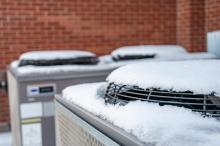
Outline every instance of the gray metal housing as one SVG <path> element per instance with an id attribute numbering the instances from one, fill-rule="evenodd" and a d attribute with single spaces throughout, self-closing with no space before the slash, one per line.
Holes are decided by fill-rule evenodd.
<path id="1" fill-rule="evenodd" d="M 9 68 L 7 72 L 8 84 L 9 99 L 10 105 L 10 112 L 12 132 L 13 146 L 35 146 L 34 143 L 36 143 L 36 146 L 55 146 L 55 139 L 54 116 L 54 105 L 53 101 L 54 99 L 54 95 L 60 93 L 65 87 L 81 83 L 88 83 L 95 82 L 104 81 L 106 77 L 114 68 L 96 70 L 92 71 L 76 71 L 56 73 L 47 74 L 43 74 L 37 75 L 38 74 L 30 75 L 20 75 L 15 68 Z M 29 87 L 37 87 L 44 86 L 49 85 L 53 87 L 53 92 L 33 95 L 29 95 L 28 90 Z M 38 138 L 33 138 L 37 135 L 42 138 L 39 142 Z M 36 135 L 31 135 L 35 129 Z M 29 111 L 34 113 L 33 116 L 29 113 Z"/>
<path id="2" fill-rule="evenodd" d="M 78 106 L 67 101 L 58 94 L 55 100 L 55 110 L 56 136 L 57 146 L 76 146 L 74 145 L 81 146 L 155 146 L 151 143 L 144 143 L 138 140 L 137 138 L 121 129 L 104 120 L 103 120 L 89 112 L 83 109 Z"/>

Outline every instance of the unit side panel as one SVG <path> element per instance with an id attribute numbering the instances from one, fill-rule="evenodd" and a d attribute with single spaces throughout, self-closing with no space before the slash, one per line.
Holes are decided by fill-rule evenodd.
<path id="1" fill-rule="evenodd" d="M 20 118 L 19 101 L 18 84 L 16 79 L 10 71 L 7 72 L 8 86 L 9 101 L 10 111 L 11 124 L 12 132 L 12 142 L 13 146 L 21 146 L 21 139 Z"/>

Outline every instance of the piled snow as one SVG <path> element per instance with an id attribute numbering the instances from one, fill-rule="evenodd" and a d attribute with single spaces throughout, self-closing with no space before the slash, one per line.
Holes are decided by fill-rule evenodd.
<path id="1" fill-rule="evenodd" d="M 204 118 L 197 113 L 195 113 L 190 110 L 178 107 L 170 106 L 159 106 L 158 104 L 138 101 L 132 102 L 124 106 L 115 105 L 106 105 L 103 99 L 107 84 L 105 83 L 96 83 L 92 84 L 83 84 L 75 86 L 70 86 L 63 90 L 63 97 L 67 100 L 74 104 L 76 104 L 97 116 L 101 117 L 106 120 L 130 133 L 135 136 L 142 141 L 146 143 L 154 143 L 158 146 L 216 146 L 220 145 L 220 122 L 212 118 Z"/>
<path id="2" fill-rule="evenodd" d="M 186 91 L 192 91 L 199 94 L 208 94 L 215 93 L 216 95 L 220 95 L 220 82 L 219 78 L 220 72 L 220 61 L 216 60 L 195 60 L 193 61 L 187 61 L 165 62 L 152 62 L 138 63 L 122 67 L 114 71 L 108 76 L 107 80 L 110 82 L 114 82 L 118 84 L 133 85 L 138 86 L 142 88 L 158 88 L 163 90 Z"/>
<path id="3" fill-rule="evenodd" d="M 104 55 L 102 56 L 101 56 L 98 58 L 100 62 L 100 63 L 104 64 L 108 63 L 112 63 L 113 61 L 112 56 L 110 55 Z"/>
<path id="4" fill-rule="evenodd" d="M 90 52 L 86 51 L 70 50 L 65 50 L 55 51 L 49 50 L 51 51 L 33 51 L 25 53 L 20 56 L 19 60 L 47 60 L 64 59 L 72 59 L 82 57 L 95 57 L 96 55 Z"/>
<path id="5" fill-rule="evenodd" d="M 156 55 L 156 57 L 171 56 L 175 55 L 176 54 L 182 54 L 187 53 L 185 49 L 183 47 L 176 45 L 142 45 L 138 46 L 127 46 L 119 48 L 112 52 L 111 55 L 116 58 L 119 56 L 136 55 Z"/>

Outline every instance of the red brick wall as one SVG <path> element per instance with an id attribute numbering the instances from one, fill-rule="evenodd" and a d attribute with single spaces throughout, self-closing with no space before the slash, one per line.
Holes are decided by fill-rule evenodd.
<path id="1" fill-rule="evenodd" d="M 0 68 L 4 68 L 10 61 L 18 57 L 20 53 L 30 50 L 45 49 L 51 48 L 55 49 L 62 48 L 73 48 L 91 50 L 99 54 L 109 53 L 113 48 L 125 45 L 140 44 L 174 44 L 176 41 L 176 6 L 175 0 L 125 0 L 121 1 L 113 0 L 109 1 L 105 0 L 92 0 L 88 1 L 76 0 L 37 0 L 33 1 L 19 0 L 0 0 L 0 49 L 4 51 L 3 57 L 4 63 L 0 63 Z"/>
<path id="2" fill-rule="evenodd" d="M 192 0 L 192 7 L 191 11 L 192 15 L 192 22 L 191 20 L 192 26 L 192 30 L 191 28 L 192 34 L 192 38 L 191 36 L 192 42 L 192 49 L 194 52 L 199 51 L 206 51 L 206 40 L 205 23 L 205 0 Z"/>
<path id="3" fill-rule="evenodd" d="M 209 31 L 207 32 L 211 31 L 220 30 L 220 0 L 206 0 L 206 31 Z"/>
<path id="4" fill-rule="evenodd" d="M 205 21 L 205 0 L 177 0 L 177 44 L 179 44 L 185 47 L 190 51 L 205 51 L 206 49 Z"/>
<path id="5" fill-rule="evenodd" d="M 187 48 L 190 48 L 191 51 L 191 21 L 191 1 L 189 0 L 177 0 L 177 43 Z"/>
<path id="6" fill-rule="evenodd" d="M 117 47 L 126 45 L 149 44 L 176 44 L 176 0 L 92 0 L 88 1 L 84 0 L 0 0 L 0 69 L 5 69 L 6 65 L 19 56 L 23 52 L 31 50 L 52 49 L 63 49 L 74 48 L 93 51 L 100 55 L 108 53 L 113 49 Z M 4 113 L 1 116 L 0 121 L 8 121 L 8 105 L 5 93 L 0 93 L 0 113 Z"/>
<path id="7" fill-rule="evenodd" d="M 9 105 L 8 98 L 6 92 L 4 90 L 0 89 L 0 123 L 2 123 L 9 122 L 10 118 L 9 120 L 9 108 L 8 110 Z"/>

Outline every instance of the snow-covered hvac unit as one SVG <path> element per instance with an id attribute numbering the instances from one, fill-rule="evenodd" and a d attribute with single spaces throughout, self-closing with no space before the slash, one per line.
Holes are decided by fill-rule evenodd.
<path id="1" fill-rule="evenodd" d="M 65 88 L 62 92 L 62 96 L 58 95 L 55 99 L 55 105 L 57 145 L 62 146 L 76 145 L 85 146 L 89 145 L 94 146 L 102 145 L 111 146 L 116 146 L 121 145 L 128 146 L 168 145 L 172 146 L 187 145 L 197 146 L 204 145 L 220 145 L 220 140 L 215 137 L 220 137 L 220 122 L 217 120 L 220 116 L 220 90 L 218 77 L 220 73 L 220 61 L 216 60 L 200 60 L 198 61 L 159 62 L 140 63 L 124 66 L 114 71 L 107 77 L 107 82 L 99 83 L 75 85 Z"/>
<path id="2" fill-rule="evenodd" d="M 19 60 L 14 62 L 9 66 L 7 74 L 8 78 L 8 84 L 10 104 L 10 108 L 12 132 L 13 146 L 55 146 L 55 138 L 54 115 L 54 95 L 61 92 L 64 87 L 74 84 L 103 81 L 106 77 L 114 68 L 98 63 L 96 56 L 92 53 L 83 51 L 44 51 L 42 52 L 34 52 L 24 53 Z"/>
<path id="3" fill-rule="evenodd" d="M 107 55 L 99 57 L 99 59 L 106 63 L 110 64 L 114 64 L 120 66 L 136 62 L 157 61 L 177 61 L 184 60 L 182 61 L 193 60 L 201 60 L 220 59 L 212 52 L 198 52 L 190 53 L 186 51 L 186 49 L 178 45 L 140 45 L 138 46 L 126 46 L 115 49 L 110 55 Z"/>
<path id="4" fill-rule="evenodd" d="M 176 59 L 180 59 L 180 56 L 185 55 L 183 56 L 188 55 L 186 49 L 178 45 L 141 45 L 137 46 L 126 46 L 118 48 L 113 51 L 112 51 L 110 55 L 101 56 L 100 59 L 108 63 L 112 63 L 127 64 L 131 62 L 144 61 L 150 61 L 167 60 L 172 59 L 172 60 Z"/>

